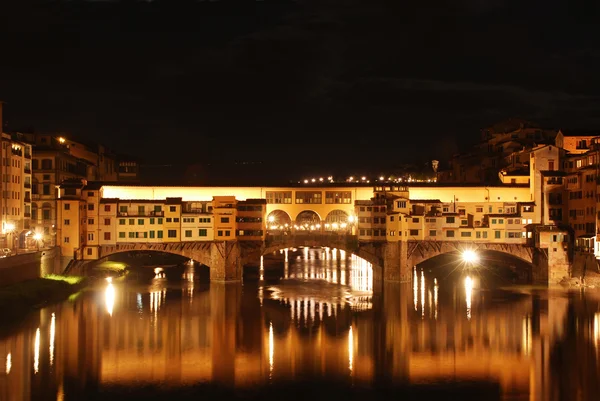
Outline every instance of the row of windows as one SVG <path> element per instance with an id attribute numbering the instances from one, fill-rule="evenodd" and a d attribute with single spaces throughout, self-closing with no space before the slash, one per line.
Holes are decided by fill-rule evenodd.
<path id="1" fill-rule="evenodd" d="M 134 238 L 151 238 L 149 239 L 158 238 L 164 238 L 164 234 L 163 230 L 151 230 L 147 232 L 119 232 L 117 236 L 121 239 L 126 238 L 136 239 Z M 208 237 L 208 229 L 198 229 L 198 237 Z M 177 230 L 167 230 L 167 238 L 177 238 Z M 183 230 L 183 238 L 189 238 L 193 237 L 193 230 Z"/>
<path id="2" fill-rule="evenodd" d="M 372 217 L 374 218 L 368 217 L 360 217 L 359 219 L 359 223 L 372 224 L 385 224 L 385 222 L 386 218 L 384 217 Z"/>
<path id="3" fill-rule="evenodd" d="M 236 233 L 236 235 L 241 237 L 248 236 L 262 236 L 263 234 L 263 230 L 237 230 Z"/>
<path id="4" fill-rule="evenodd" d="M 359 231 L 359 235 L 362 236 L 384 236 L 387 234 L 386 233 L 385 229 L 372 229 L 374 230 L 368 229 L 360 229 Z"/>
<path id="5" fill-rule="evenodd" d="M 376 212 L 374 213 L 382 212 L 382 213 L 386 212 L 386 207 L 384 206 L 377 206 L 373 207 L 369 206 L 365 207 L 366 206 L 360 206 L 359 209 L 360 212 L 366 212 L 364 211 L 371 212 Z"/>
<path id="6" fill-rule="evenodd" d="M 295 204 L 323 204 L 323 195 L 322 191 L 296 191 L 295 196 Z M 352 198 L 351 191 L 325 191 L 325 204 L 352 204 Z M 268 204 L 292 204 L 292 191 L 267 191 L 265 197 Z"/>
<path id="7" fill-rule="evenodd" d="M 150 238 L 150 239 L 157 238 L 159 239 L 164 238 L 164 230 L 151 230 L 146 232 L 118 232 L 118 238 L 123 239 L 127 238 L 131 239 Z M 263 230 L 240 230 L 237 235 L 244 236 L 263 236 Z M 208 229 L 198 229 L 198 237 L 208 237 Z M 167 238 L 177 238 L 177 230 L 167 230 Z M 193 238 L 193 230 L 183 230 L 183 238 Z M 219 230 L 217 233 L 218 236 L 230 236 L 231 232 L 230 230 Z M 103 235 L 104 240 L 109 241 L 111 240 L 111 233 L 106 231 Z M 88 241 L 94 241 L 94 233 L 88 233 Z M 64 237 L 64 243 L 69 243 L 69 237 Z"/>
<path id="8" fill-rule="evenodd" d="M 531 224 L 532 219 L 509 218 L 507 220 L 507 224 L 527 224 Z M 454 224 L 456 221 L 456 217 L 452 216 L 445 217 L 446 224 Z M 495 218 L 491 219 L 491 224 L 504 224 L 505 219 L 502 218 L 498 219 Z M 437 223 L 437 218 L 425 218 L 425 223 Z M 412 220 L 413 223 L 419 223 L 421 218 L 416 217 L 413 217 Z M 469 220 L 464 219 L 460 220 L 461 225 L 467 225 Z M 390 216 L 390 222 L 393 222 L 395 220 L 395 216 Z"/>
<path id="9" fill-rule="evenodd" d="M 526 238 L 526 232 L 513 232 L 509 231 L 505 233 L 505 238 Z M 488 231 L 475 231 L 475 238 L 481 238 L 485 239 L 488 238 Z M 459 235 L 463 238 L 469 238 L 473 237 L 473 231 L 461 231 Z M 453 238 L 457 235 L 455 230 L 445 230 L 445 236 L 449 238 Z M 408 230 L 408 235 L 414 237 L 418 237 L 420 230 L 416 229 Z M 498 239 L 502 238 L 502 231 L 494 230 L 494 237 L 492 238 Z M 436 230 L 429 230 L 428 235 L 430 237 L 437 237 L 438 231 Z M 392 236 L 396 236 L 396 231 L 392 230 L 389 235 Z M 402 236 L 402 232 L 398 232 L 398 236 Z"/>

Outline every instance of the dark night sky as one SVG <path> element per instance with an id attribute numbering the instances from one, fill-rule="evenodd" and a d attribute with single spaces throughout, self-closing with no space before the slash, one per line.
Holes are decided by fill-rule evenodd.
<path id="1" fill-rule="evenodd" d="M 596 25 L 600 11 L 599 1 L 511 0 L 400 1 L 396 0 L 297 0 L 194 2 L 173 0 L 144 3 L 95 1 L 41 2 L 6 0 L 0 6 L 0 99 L 5 100 L 5 119 L 9 130 L 32 127 L 39 131 L 68 131 L 76 136 L 102 143 L 151 163 L 260 161 L 280 167 L 271 170 L 287 175 L 311 170 L 354 169 L 374 170 L 391 164 L 434 159 L 444 160 L 456 150 L 479 139 L 479 129 L 511 117 L 522 117 L 547 127 L 600 128 L 600 34 Z"/>

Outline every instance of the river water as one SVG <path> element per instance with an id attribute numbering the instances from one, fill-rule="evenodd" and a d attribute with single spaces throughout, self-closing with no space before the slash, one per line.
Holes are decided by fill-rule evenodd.
<path id="1" fill-rule="evenodd" d="M 369 263 L 336 249 L 303 248 L 283 251 L 257 271 L 257 279 L 247 279 L 241 284 L 209 284 L 203 266 L 192 265 L 146 277 L 102 282 L 92 290 L 29 315 L 20 326 L 6 332 L 0 340 L 0 400 L 137 400 L 221 398 L 268 399 L 317 399 L 600 400 L 600 290 L 568 291 L 506 284 L 496 272 L 482 268 L 466 271 L 446 264 L 415 271 L 412 284 L 383 283 Z"/>

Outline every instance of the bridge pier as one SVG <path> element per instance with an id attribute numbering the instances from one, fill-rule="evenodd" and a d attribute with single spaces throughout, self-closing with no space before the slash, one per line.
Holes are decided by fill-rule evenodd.
<path id="1" fill-rule="evenodd" d="M 384 281 L 397 282 L 405 283 L 412 281 L 412 267 L 409 262 L 408 253 L 408 245 L 406 241 L 399 241 L 395 242 L 387 242 L 384 247 L 383 252 L 383 273 Z"/>
<path id="2" fill-rule="evenodd" d="M 210 248 L 200 247 L 183 247 L 178 253 L 184 256 L 209 266 L 210 270 L 210 282 L 237 282 L 242 280 L 242 254 L 240 245 L 238 241 L 219 241 L 207 243 Z"/>
<path id="3" fill-rule="evenodd" d="M 241 288 L 240 284 L 211 283 L 210 288 L 210 301 L 212 324 L 212 380 L 218 384 L 229 385 L 235 384 L 236 346 L 236 328 L 241 301 Z"/>
<path id="4" fill-rule="evenodd" d="M 211 282 L 234 282 L 241 281 L 242 277 L 241 249 L 238 241 L 224 241 L 222 242 L 214 242 L 211 247 L 210 252 L 210 278 Z"/>

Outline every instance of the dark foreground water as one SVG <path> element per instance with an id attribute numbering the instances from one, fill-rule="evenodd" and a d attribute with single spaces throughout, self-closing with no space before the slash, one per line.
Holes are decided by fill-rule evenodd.
<path id="1" fill-rule="evenodd" d="M 600 400 L 600 307 L 598 290 L 570 292 L 526 287 L 493 288 L 506 283 L 500 273 L 485 268 L 470 273 L 446 266 L 415 270 L 413 283 L 406 285 L 382 283 L 368 263 L 334 250 L 306 248 L 279 254 L 280 261 L 269 263 L 255 273 L 265 280 L 246 279 L 243 284 L 208 284 L 202 267 L 167 270 L 167 276 L 101 283 L 97 289 L 29 315 L 23 324 L 0 339 L 0 400 L 196 400 L 200 399 L 291 400 Z"/>

